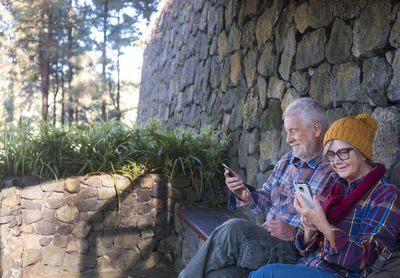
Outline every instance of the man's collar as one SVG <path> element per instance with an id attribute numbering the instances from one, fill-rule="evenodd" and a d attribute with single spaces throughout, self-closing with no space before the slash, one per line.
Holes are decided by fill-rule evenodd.
<path id="1" fill-rule="evenodd" d="M 293 151 L 291 151 L 290 155 L 289 162 L 294 164 L 296 168 L 297 168 L 301 166 L 305 163 L 311 168 L 315 170 L 322 161 L 322 155 L 323 151 L 322 150 L 316 154 L 311 158 L 305 161 L 300 158 L 293 155 Z"/>

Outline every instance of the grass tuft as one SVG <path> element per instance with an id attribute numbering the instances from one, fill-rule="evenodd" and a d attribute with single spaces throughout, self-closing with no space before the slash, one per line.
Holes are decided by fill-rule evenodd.
<path id="1" fill-rule="evenodd" d="M 217 191 L 223 188 L 222 174 L 220 163 L 225 160 L 229 141 L 229 136 L 207 126 L 198 131 L 190 128 L 182 129 L 178 128 L 172 129 L 164 128 L 156 121 L 151 121 L 140 128 L 136 126 L 131 127 L 115 120 L 104 122 L 98 122 L 91 125 L 75 125 L 69 128 L 57 128 L 47 123 L 43 123 L 36 127 L 28 127 L 21 125 L 0 125 L 0 175 L 5 176 L 15 176 L 34 175 L 44 178 L 56 179 L 71 176 L 98 173 L 122 173 L 133 179 L 140 175 L 147 173 L 157 173 L 165 175 L 169 180 L 182 175 L 190 176 L 201 181 L 193 184 L 202 196 L 205 190 Z M 220 197 L 207 194 L 212 202 L 220 202 Z"/>

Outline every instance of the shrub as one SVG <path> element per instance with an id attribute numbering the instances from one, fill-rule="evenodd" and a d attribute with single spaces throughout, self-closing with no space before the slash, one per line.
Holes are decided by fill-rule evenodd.
<path id="1" fill-rule="evenodd" d="M 136 126 L 130 127 L 118 121 L 113 120 L 105 122 L 98 122 L 88 126 L 76 125 L 67 129 L 54 127 L 44 122 L 36 128 L 8 125 L 1 126 L 0 153 L 1 174 L 6 176 L 13 175 L 35 175 L 45 178 L 51 178 L 55 179 L 68 176 L 98 173 L 123 173 L 129 175 L 132 179 L 141 174 L 148 173 L 158 173 L 163 174 L 170 179 L 180 175 L 188 175 L 201 180 L 196 185 L 200 195 L 207 189 L 216 192 L 223 189 L 221 162 L 225 160 L 229 140 L 228 136 L 207 126 L 198 131 L 190 128 L 180 129 L 161 128 L 158 122 L 152 121 L 140 128 Z M 215 203 L 220 199 L 217 195 L 210 194 Z"/>

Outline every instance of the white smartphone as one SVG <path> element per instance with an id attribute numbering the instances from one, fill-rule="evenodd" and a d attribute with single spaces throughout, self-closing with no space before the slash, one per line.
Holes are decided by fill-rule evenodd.
<path id="1" fill-rule="evenodd" d="M 315 208 L 315 204 L 314 206 L 312 191 L 310 185 L 306 184 L 299 183 L 295 183 L 294 185 L 295 191 L 300 193 L 307 204 L 310 208 Z"/>

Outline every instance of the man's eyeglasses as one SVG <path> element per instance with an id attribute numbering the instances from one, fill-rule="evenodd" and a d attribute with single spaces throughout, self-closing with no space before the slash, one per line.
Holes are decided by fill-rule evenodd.
<path id="1" fill-rule="evenodd" d="M 335 155 L 337 155 L 339 159 L 344 160 L 348 160 L 349 158 L 349 152 L 354 149 L 352 148 L 342 148 L 344 149 L 340 149 L 336 152 L 331 151 L 327 151 L 325 157 L 327 161 L 332 162 L 334 161 L 335 157 Z"/>

